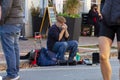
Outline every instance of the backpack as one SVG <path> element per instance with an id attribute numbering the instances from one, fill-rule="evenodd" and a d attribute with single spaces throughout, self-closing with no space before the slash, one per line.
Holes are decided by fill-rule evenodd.
<path id="1" fill-rule="evenodd" d="M 35 49 L 31 50 L 30 52 L 27 52 L 29 53 L 24 56 L 20 56 L 21 61 L 22 60 L 27 59 L 31 62 L 28 62 L 32 65 L 37 65 L 38 57 L 40 53 L 40 50 L 42 49 Z"/>
<path id="2" fill-rule="evenodd" d="M 32 50 L 28 53 L 30 54 L 28 59 L 29 59 L 31 65 L 37 65 L 38 57 L 40 54 L 41 49 L 34 49 L 36 50 Z"/>
<path id="3" fill-rule="evenodd" d="M 41 66 L 47 66 L 56 65 L 57 63 L 56 53 L 53 52 L 46 49 L 47 48 L 42 48 L 40 49 L 34 49 L 29 52 L 28 53 L 28 54 L 24 56 L 20 56 L 20 59 L 28 59 L 29 60 L 31 65 L 36 66 L 36 65 Z"/>
<path id="4" fill-rule="evenodd" d="M 37 65 L 40 66 L 52 66 L 57 64 L 56 53 L 50 51 L 45 48 L 41 48 L 40 53 L 37 60 Z"/>

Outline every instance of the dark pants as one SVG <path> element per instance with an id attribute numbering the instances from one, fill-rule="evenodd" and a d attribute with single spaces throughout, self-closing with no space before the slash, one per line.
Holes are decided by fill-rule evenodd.
<path id="1" fill-rule="evenodd" d="M 95 23 L 94 26 L 94 36 L 99 36 L 99 30 L 100 26 L 99 23 Z"/>
<path id="2" fill-rule="evenodd" d="M 77 51 L 78 43 L 78 42 L 74 40 L 72 41 L 60 42 L 56 42 L 53 48 L 53 50 L 56 54 L 57 52 L 57 59 L 60 60 L 65 60 L 64 56 L 66 51 L 68 51 L 69 49 L 70 52 L 68 60 L 73 60 L 73 59 L 75 56 Z"/>

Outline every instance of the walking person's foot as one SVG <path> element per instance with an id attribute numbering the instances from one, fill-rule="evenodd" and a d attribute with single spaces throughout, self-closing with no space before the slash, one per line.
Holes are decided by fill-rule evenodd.
<path id="1" fill-rule="evenodd" d="M 16 78 L 11 78 L 7 76 L 5 76 L 1 79 L 4 80 L 20 80 L 20 76 L 14 77 Z"/>
<path id="2" fill-rule="evenodd" d="M 2 80 L 2 76 L 0 76 L 0 80 Z"/>

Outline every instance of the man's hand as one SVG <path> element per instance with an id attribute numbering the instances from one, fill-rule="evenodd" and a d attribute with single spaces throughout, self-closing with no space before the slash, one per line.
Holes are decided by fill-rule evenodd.
<path id="1" fill-rule="evenodd" d="M 69 34 L 67 30 L 68 26 L 65 24 L 62 25 L 62 30 L 59 35 L 59 42 L 63 37 L 65 33 L 65 37 L 68 38 L 69 36 Z"/>
<path id="2" fill-rule="evenodd" d="M 104 19 L 103 18 L 102 14 L 100 12 L 99 14 L 100 20 Z"/>
<path id="3" fill-rule="evenodd" d="M 65 37 L 68 38 L 69 36 L 68 29 L 67 31 L 68 26 L 66 24 L 62 24 L 64 25 L 62 26 L 65 31 Z"/>
<path id="4" fill-rule="evenodd" d="M 64 29 L 66 31 L 68 27 L 66 24 L 63 24 L 62 29 Z"/>

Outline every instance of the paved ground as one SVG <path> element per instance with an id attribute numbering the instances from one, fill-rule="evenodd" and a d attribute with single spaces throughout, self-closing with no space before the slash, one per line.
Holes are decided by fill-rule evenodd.
<path id="1" fill-rule="evenodd" d="M 56 66 L 42 67 L 21 69 L 20 73 L 21 79 L 22 80 L 102 80 L 102 75 L 101 77 L 100 69 L 99 65 L 95 66 L 79 65 L 75 66 Z M 39 43 L 35 48 L 35 43 L 34 39 L 30 38 L 28 39 L 30 40 L 24 41 L 20 40 L 20 49 L 21 55 L 25 54 L 31 50 L 31 49 L 40 48 L 40 47 Z M 79 44 L 80 46 L 85 45 L 91 45 L 98 44 L 98 38 L 94 37 L 80 37 L 79 42 Z M 113 68 L 112 80 L 120 80 L 119 77 L 119 67 L 117 59 L 111 59 L 112 68 Z M 85 53 L 87 53 L 92 50 L 90 49 L 88 49 L 80 48 L 80 52 L 84 54 Z M 4 60 L 2 53 L 1 44 L 0 47 L 0 62 Z M 43 40 L 42 42 L 42 46 L 45 47 L 46 45 L 46 40 Z M 1 77 L 2 76 L 5 75 L 5 74 L 4 70 L 3 72 L 0 72 Z M 114 41 L 113 46 L 117 46 L 116 43 L 116 41 Z"/>
<path id="2" fill-rule="evenodd" d="M 40 48 L 40 44 L 38 43 L 37 42 L 37 46 L 35 40 L 32 38 L 28 38 L 28 40 L 27 41 L 21 40 L 20 41 L 20 50 L 21 54 L 24 53 L 25 53 L 31 50 L 36 48 Z M 80 46 L 85 45 L 91 45 L 98 44 L 98 38 L 96 37 L 80 37 L 79 40 L 79 44 Z M 46 39 L 43 39 L 42 42 L 42 47 L 46 47 Z M 117 46 L 116 43 L 116 38 L 113 44 L 113 46 Z M 0 43 L 0 54 L 2 54 L 2 50 L 1 45 Z"/>
<path id="3" fill-rule="evenodd" d="M 37 46 L 35 40 L 32 38 L 30 38 L 26 41 L 20 40 L 20 50 L 21 54 L 24 53 L 25 53 L 31 50 L 36 48 L 40 48 L 40 44 L 38 43 L 37 42 Z M 98 44 L 98 40 L 97 37 L 80 37 L 79 40 L 79 45 L 85 45 Z M 46 45 L 46 39 L 43 39 L 42 42 L 42 46 L 45 47 Z M 0 53 L 2 53 L 1 44 L 0 45 Z"/>
<path id="4" fill-rule="evenodd" d="M 22 40 L 18 41 L 20 42 L 20 54 L 23 55 L 27 54 L 30 50 L 38 48 L 40 48 L 41 45 L 37 42 L 37 45 L 36 42 L 33 38 L 28 38 L 28 40 L 26 41 Z M 80 37 L 79 40 L 79 44 L 80 46 L 87 45 L 93 45 L 98 44 L 98 38 L 96 37 Z M 79 48 L 79 52 L 82 53 L 93 52 L 97 49 L 91 49 L 87 48 L 89 49 L 85 48 Z M 0 45 L 0 61 L 3 61 L 4 59 L 3 55 L 1 54 L 3 54 L 1 44 Z M 46 47 L 46 39 L 42 39 L 41 43 L 42 45 L 42 47 Z M 113 44 L 113 46 L 117 46 L 116 43 L 116 38 Z"/>
<path id="5" fill-rule="evenodd" d="M 78 65 L 76 66 L 54 66 L 44 67 L 40 67 L 28 69 L 21 69 L 20 73 L 21 79 L 22 80 L 103 80 L 101 75 L 100 66 L 101 65 L 86 66 L 88 65 Z M 112 68 L 113 68 L 112 80 L 120 80 L 119 77 L 119 69 L 120 65 L 118 64 L 118 60 L 116 59 L 111 59 Z M 5 75 L 5 72 L 0 72 L 1 77 L 2 76 Z"/>

